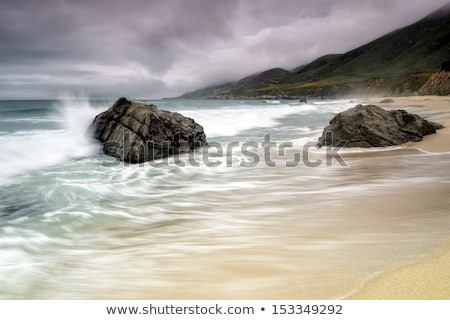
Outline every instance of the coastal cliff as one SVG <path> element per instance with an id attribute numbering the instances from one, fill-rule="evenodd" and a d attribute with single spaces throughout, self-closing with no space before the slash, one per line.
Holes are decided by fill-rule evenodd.
<path id="1" fill-rule="evenodd" d="M 307 64 L 301 65 L 290 70 L 279 68 L 273 68 L 238 80 L 185 93 L 181 98 L 190 99 L 252 99 L 257 98 L 266 99 L 275 98 L 279 99 L 288 98 L 297 99 L 301 97 L 325 97 L 329 98 L 344 97 L 358 94 L 369 95 L 401 95 L 405 96 L 417 94 L 429 79 L 434 83 L 441 81 L 436 79 L 442 77 L 436 75 L 430 78 L 439 68 L 442 62 L 447 60 L 450 49 L 450 3 L 415 23 L 391 32 L 364 45 L 342 54 L 329 54 L 318 58 Z"/>
<path id="2" fill-rule="evenodd" d="M 442 65 L 440 70 L 431 76 L 427 82 L 421 87 L 418 93 L 420 95 L 450 95 L 450 61 L 445 61 Z"/>

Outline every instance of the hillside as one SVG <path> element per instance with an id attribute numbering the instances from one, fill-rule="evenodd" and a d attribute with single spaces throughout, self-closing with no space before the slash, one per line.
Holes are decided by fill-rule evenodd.
<path id="1" fill-rule="evenodd" d="M 320 57 L 308 64 L 297 67 L 289 71 L 279 68 L 274 68 L 242 79 L 238 81 L 202 89 L 184 94 L 181 98 L 233 98 L 323 96 L 332 97 L 360 93 L 409 94 L 417 92 L 427 81 L 432 74 L 438 70 L 442 62 L 447 60 L 450 56 L 450 3 L 415 23 L 387 34 L 362 46 L 343 54 L 331 54 Z"/>
<path id="2" fill-rule="evenodd" d="M 419 95 L 450 95 L 450 61 L 445 61 L 442 65 L 440 70 L 436 73 L 431 76 L 426 83 L 422 86 L 418 92 Z"/>

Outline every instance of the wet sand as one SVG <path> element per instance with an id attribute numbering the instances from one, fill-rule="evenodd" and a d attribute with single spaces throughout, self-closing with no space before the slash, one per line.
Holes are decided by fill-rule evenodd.
<path id="1" fill-rule="evenodd" d="M 450 242 L 436 252 L 411 264 L 381 273 L 370 280 L 346 299 L 450 299 Z M 416 113 L 430 120 L 445 125 L 444 129 L 438 130 L 436 134 L 427 136 L 420 142 L 415 143 L 411 142 L 402 145 L 409 150 L 413 150 L 430 153 L 445 153 L 450 152 L 450 97 L 422 96 L 415 97 L 393 97 L 391 103 L 379 103 L 384 98 L 374 98 L 366 99 L 363 103 L 372 103 L 388 109 L 405 109 L 410 112 Z"/>
<path id="2" fill-rule="evenodd" d="M 42 241 L 42 237 L 26 234 L 25 243 L 33 257 L 11 253 L 1 272 L 7 272 L 6 285 L 0 286 L 0 294 L 11 298 L 46 299 L 338 299 L 346 297 L 357 299 L 380 299 L 403 298 L 408 294 L 421 299 L 450 298 L 448 281 L 449 249 L 444 246 L 450 236 L 450 170 L 450 152 L 445 154 L 446 139 L 441 130 L 420 143 L 392 148 L 372 150 L 348 150 L 344 160 L 349 166 L 330 165 L 277 168 L 262 165 L 251 168 L 219 168 L 200 174 L 198 169 L 187 167 L 182 173 L 180 168 L 154 177 L 142 170 L 128 172 L 120 168 L 110 190 L 103 183 L 98 187 L 88 187 L 83 195 L 97 195 L 89 200 L 89 210 L 107 210 L 113 214 L 97 216 L 85 223 L 78 214 L 71 229 L 58 228 L 58 241 L 48 243 L 45 253 L 35 249 L 36 241 Z M 394 98 L 388 108 L 403 108 L 419 113 L 449 126 L 449 98 L 426 98 L 421 108 L 419 98 Z M 75 180 L 67 192 L 80 188 L 80 182 Z M 107 203 L 95 206 L 99 199 L 108 199 Z M 48 229 L 48 223 L 38 221 L 40 227 Z M 133 218 L 119 214 L 124 211 L 131 213 Z M 444 153 L 430 153 L 431 147 Z M 115 190 L 119 185 L 124 196 Z M 72 193 L 60 194 L 72 198 Z M 379 105 L 380 98 L 372 102 Z M 125 196 L 132 191 L 133 197 Z"/>

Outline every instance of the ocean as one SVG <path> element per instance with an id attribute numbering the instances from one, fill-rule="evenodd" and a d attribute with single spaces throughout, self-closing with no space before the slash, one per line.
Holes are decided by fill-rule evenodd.
<path id="1" fill-rule="evenodd" d="M 333 115 L 355 105 L 358 101 L 342 100 L 320 100 L 301 103 L 292 100 L 272 101 L 257 100 L 231 101 L 160 100 L 148 101 L 165 110 L 175 111 L 192 118 L 204 127 L 209 146 L 189 155 L 143 164 L 124 164 L 102 154 L 101 147 L 90 135 L 88 129 L 95 115 L 112 105 L 112 100 L 67 99 L 50 101 L 0 101 L 0 299 L 329 299 L 342 298 L 382 271 L 408 263 L 431 253 L 447 237 L 450 224 L 450 189 L 449 154 L 406 152 L 401 147 L 389 148 L 387 153 L 370 150 L 342 151 L 348 156 L 340 158 L 314 145 Z"/>

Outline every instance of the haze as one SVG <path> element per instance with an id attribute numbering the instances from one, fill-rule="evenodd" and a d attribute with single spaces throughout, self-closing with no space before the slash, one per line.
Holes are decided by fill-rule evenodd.
<path id="1" fill-rule="evenodd" d="M 40 0 L 0 0 L 0 99 L 51 99 L 80 92 L 91 97 L 115 98 L 121 96 L 132 98 L 154 98 L 174 96 L 209 85 L 238 79 L 244 76 L 273 67 L 293 68 L 328 53 L 342 53 L 393 30 L 416 21 L 448 2 L 448 0 L 320 0 L 316 1 L 296 0 L 234 0 L 222 1 L 200 0 L 130 0 L 126 1 L 112 0 L 89 1 L 85 0 Z"/>

